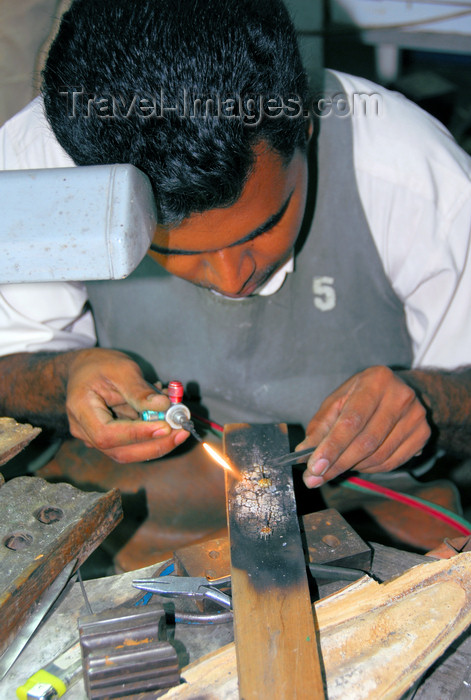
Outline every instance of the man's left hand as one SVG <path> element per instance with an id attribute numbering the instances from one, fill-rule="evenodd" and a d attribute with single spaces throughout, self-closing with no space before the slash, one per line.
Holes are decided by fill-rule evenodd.
<path id="1" fill-rule="evenodd" d="M 391 370 L 384 366 L 374 366 L 354 375 L 325 399 L 320 408 L 308 425 L 305 439 L 295 449 L 303 449 L 317 445 L 308 462 L 303 479 L 309 488 L 320 486 L 327 481 L 351 469 L 369 473 L 391 471 L 421 452 L 431 435 L 431 430 L 426 417 L 426 411 L 413 389 Z"/>

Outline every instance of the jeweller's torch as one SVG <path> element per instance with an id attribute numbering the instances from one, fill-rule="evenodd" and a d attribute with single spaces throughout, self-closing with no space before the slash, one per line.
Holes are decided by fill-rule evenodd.
<path id="1" fill-rule="evenodd" d="M 242 476 L 237 468 L 231 464 L 215 449 L 209 443 L 205 442 L 197 432 L 191 419 L 191 414 L 189 408 L 182 402 L 184 391 L 183 384 L 178 381 L 172 381 L 168 383 L 167 396 L 172 404 L 167 411 L 161 411 L 145 410 L 140 415 L 141 419 L 145 421 L 150 421 L 165 420 L 172 428 L 177 429 L 181 428 L 191 433 L 202 445 L 206 451 L 218 465 L 222 467 L 231 474 L 233 478 L 240 480 Z M 153 387 L 159 394 L 164 394 L 164 392 L 154 387 Z"/>
<path id="2" fill-rule="evenodd" d="M 146 410 L 141 413 L 141 419 L 145 421 L 151 421 L 164 420 L 174 429 L 184 429 L 191 433 L 199 442 L 204 442 L 198 434 L 191 419 L 191 414 L 189 408 L 182 402 L 184 390 L 182 382 L 176 381 L 172 381 L 168 383 L 167 395 L 171 403 L 171 405 L 167 411 L 160 411 Z M 164 394 L 165 393 L 154 387 L 158 393 Z"/>

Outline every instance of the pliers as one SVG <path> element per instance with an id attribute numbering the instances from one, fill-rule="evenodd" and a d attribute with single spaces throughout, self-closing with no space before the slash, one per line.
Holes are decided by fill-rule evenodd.
<path id="1" fill-rule="evenodd" d="M 232 609 L 232 600 L 230 596 L 217 588 L 217 586 L 230 582 L 230 576 L 210 580 L 204 577 L 172 576 L 167 575 L 154 578 L 133 580 L 133 586 L 139 589 L 164 596 L 171 597 L 187 596 L 196 599 L 200 600 L 205 598 L 211 600 L 228 609 Z"/>

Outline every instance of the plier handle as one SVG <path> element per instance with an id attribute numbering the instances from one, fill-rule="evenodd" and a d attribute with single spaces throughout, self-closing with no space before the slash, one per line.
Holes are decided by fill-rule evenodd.
<path id="1" fill-rule="evenodd" d="M 230 582 L 230 576 L 226 576 L 218 579 L 208 579 L 204 577 L 172 576 L 167 575 L 154 578 L 133 580 L 133 587 L 146 591 L 164 596 L 171 597 L 187 596 L 197 599 L 209 599 L 228 609 L 232 609 L 232 600 L 229 595 L 219 590 L 217 586 Z"/>

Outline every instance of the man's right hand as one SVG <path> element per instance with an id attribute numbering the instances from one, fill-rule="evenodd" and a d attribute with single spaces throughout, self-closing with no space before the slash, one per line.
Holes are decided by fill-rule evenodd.
<path id="1" fill-rule="evenodd" d="M 168 453 L 187 439 L 189 433 L 182 429 L 174 430 L 164 421 L 146 422 L 139 419 L 139 413 L 145 410 L 165 411 L 171 404 L 166 396 L 152 392 L 150 385 L 145 381 L 138 365 L 126 355 L 118 351 L 99 348 L 92 348 L 71 353 L 68 364 L 66 408 L 71 435 L 80 439 L 88 446 L 96 448 L 114 460 L 123 463 L 156 459 Z"/>

